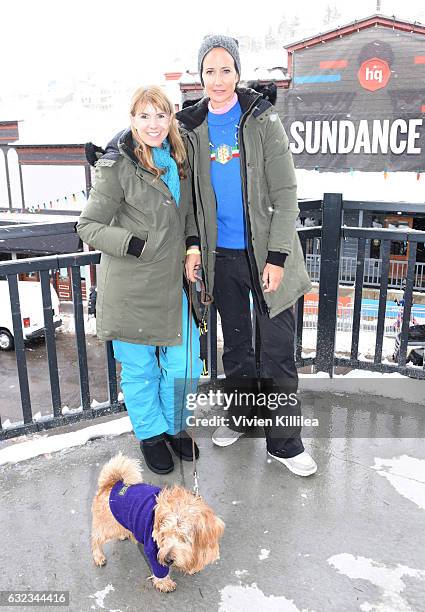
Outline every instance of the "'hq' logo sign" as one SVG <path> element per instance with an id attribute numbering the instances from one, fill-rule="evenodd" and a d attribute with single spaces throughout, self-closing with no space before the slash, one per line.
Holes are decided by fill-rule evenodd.
<path id="1" fill-rule="evenodd" d="M 385 87 L 388 83 L 391 73 L 388 63 L 384 60 L 375 57 L 365 61 L 362 63 L 358 72 L 358 78 L 362 87 L 370 91 L 375 91 Z"/>

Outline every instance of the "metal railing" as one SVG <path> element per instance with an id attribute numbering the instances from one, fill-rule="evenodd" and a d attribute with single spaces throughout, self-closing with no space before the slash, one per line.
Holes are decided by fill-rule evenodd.
<path id="1" fill-rule="evenodd" d="M 354 228 L 342 226 L 343 201 L 341 194 L 325 194 L 323 201 L 300 202 L 301 211 L 322 210 L 322 225 L 318 227 L 300 228 L 298 234 L 305 253 L 308 240 L 321 239 L 321 264 L 319 278 L 319 294 L 314 324 L 317 330 L 315 355 L 310 357 L 303 356 L 303 334 L 311 324 L 311 310 L 301 297 L 296 306 L 296 359 L 298 367 L 309 366 L 332 375 L 335 366 L 345 366 L 382 372 L 398 372 L 414 378 L 425 378 L 425 369 L 407 365 L 408 330 L 412 309 L 412 300 L 415 275 L 417 244 L 425 241 L 425 232 L 404 232 L 372 228 Z M 6 428 L 0 423 L 0 440 L 125 410 L 125 406 L 118 398 L 116 366 L 110 341 L 106 343 L 106 350 L 108 401 L 98 409 L 91 406 L 80 270 L 82 266 L 99 263 L 100 252 L 89 252 L 0 262 L 0 276 L 6 276 L 9 284 L 16 358 L 23 417 L 23 423 Z M 18 285 L 18 274 L 40 272 L 52 412 L 50 417 L 35 421 L 32 412 Z M 79 385 L 82 409 L 72 414 L 63 414 L 50 289 L 49 274 L 53 269 L 71 268 L 75 337 L 78 359 Z M 390 364 L 383 361 L 383 340 L 387 325 L 386 302 L 390 265 L 390 242 L 403 239 L 409 243 L 409 257 L 406 268 L 403 315 L 401 321 L 401 339 L 398 363 Z M 377 314 L 371 326 L 375 334 L 375 347 L 373 360 L 359 359 L 359 335 L 366 322 L 362 318 L 362 291 L 365 284 L 366 256 L 366 240 L 372 236 L 381 240 L 381 276 Z M 341 240 L 346 237 L 358 240 L 358 254 L 354 284 L 354 300 L 350 314 L 350 324 L 342 330 L 352 334 L 347 357 L 336 356 L 336 336 L 341 315 L 338 303 L 338 292 L 341 276 Z M 211 380 L 217 377 L 217 312 L 212 306 L 209 311 L 208 334 L 208 368 Z M 29 227 L 0 228 L 0 242 L 22 232 L 34 236 Z M 259 350 L 260 341 L 258 333 L 254 328 L 256 350 Z M 47 230 L 39 227 L 32 232 Z"/>
<path id="2" fill-rule="evenodd" d="M 126 409 L 118 399 L 116 368 L 111 343 L 106 343 L 106 355 L 108 398 L 107 406 L 95 408 L 91 407 L 83 308 L 80 267 L 100 262 L 100 252 L 93 251 L 89 253 L 82 253 L 34 258 L 0 263 L 0 274 L 6 276 L 8 281 L 13 325 L 14 342 L 23 418 L 23 423 L 6 429 L 0 424 L 0 439 L 26 434 L 104 415 Z M 51 418 L 35 421 L 32 413 L 31 398 L 28 380 L 27 362 L 23 330 L 18 283 L 18 274 L 37 271 L 40 276 L 40 289 L 42 294 L 43 310 L 52 411 Z M 50 286 L 50 272 L 61 267 L 71 268 L 73 296 L 73 314 L 75 322 L 75 338 L 78 361 L 79 385 L 82 410 L 71 414 L 62 414 L 62 404 L 58 370 L 58 365 Z M 3 231 L 1 227 L 0 237 Z"/>
<path id="3" fill-rule="evenodd" d="M 365 258 L 364 267 L 364 286 L 379 287 L 381 282 L 382 266 L 382 259 Z M 390 260 L 389 279 L 388 288 L 397 289 L 403 289 L 406 277 L 408 265 L 407 261 Z M 339 279 L 340 283 L 353 285 L 355 282 L 357 267 L 357 259 L 353 257 L 341 256 L 340 263 Z M 319 282 L 321 256 L 317 254 L 306 254 L 306 267 L 312 281 Z M 413 286 L 414 290 L 425 291 L 425 263 L 419 262 L 415 264 L 414 275 L 414 282 Z"/>
<path id="4" fill-rule="evenodd" d="M 321 244 L 321 266 L 319 278 L 319 304 L 318 309 L 316 354 L 314 358 L 314 365 L 316 370 L 327 372 L 332 376 L 335 365 L 387 373 L 396 372 L 415 378 L 425 378 L 425 362 L 422 368 L 408 366 L 407 361 L 408 333 L 411 317 L 417 245 L 425 242 L 425 231 L 403 231 L 388 229 L 347 227 L 342 224 L 344 210 L 379 210 L 423 212 L 423 207 L 415 204 L 391 203 L 344 202 L 341 194 L 325 194 L 322 209 Z M 385 328 L 387 297 L 390 269 L 390 251 L 392 242 L 404 241 L 408 243 L 409 251 L 405 281 L 403 314 L 401 325 L 401 340 L 397 366 L 383 361 L 383 343 Z M 359 359 L 359 341 L 361 321 L 362 297 L 365 279 L 366 241 L 372 238 L 380 240 L 380 251 L 381 269 L 374 355 L 372 360 Z M 338 307 L 338 294 L 340 283 L 341 255 L 341 241 L 347 238 L 355 239 L 357 243 L 357 258 L 354 288 L 353 316 L 350 357 L 336 357 L 336 330 Z M 297 344 L 297 357 L 301 358 L 303 327 L 299 324 L 298 333 L 302 335 Z M 317 228 L 304 229 L 301 239 L 305 245 L 309 232 L 315 237 Z M 299 312 L 304 300 L 300 299 L 298 306 Z"/>
<path id="5" fill-rule="evenodd" d="M 385 314 L 384 335 L 387 337 L 393 337 L 399 332 L 400 322 L 404 308 L 395 304 L 389 308 L 387 307 Z M 338 305 L 336 324 L 336 332 L 352 332 L 354 317 L 354 310 L 353 306 L 342 306 Z M 360 329 L 361 332 L 365 332 L 376 333 L 377 326 L 378 306 L 368 306 L 361 308 Z M 318 304 L 304 304 L 303 329 L 317 330 L 318 322 L 318 313 L 319 309 Z M 411 316 L 411 324 L 425 324 L 425 310 L 415 317 L 415 310 L 413 306 Z"/>
<path id="6" fill-rule="evenodd" d="M 7 192 L 8 204 L 8 208 L 10 211 L 19 209 L 13 205 L 10 162 L 9 155 L 12 151 L 16 154 L 19 183 L 20 207 L 22 211 L 27 210 L 24 183 L 22 171 L 22 167 L 26 165 L 51 166 L 83 166 L 85 174 L 85 191 L 88 196 L 91 186 L 91 171 L 85 155 L 85 144 L 46 144 L 42 145 L 38 144 L 27 145 L 21 144 L 0 144 L 0 159 L 3 158 Z"/>

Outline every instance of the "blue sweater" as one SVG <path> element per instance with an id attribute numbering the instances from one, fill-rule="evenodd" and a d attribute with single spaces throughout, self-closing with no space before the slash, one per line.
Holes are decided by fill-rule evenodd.
<path id="1" fill-rule="evenodd" d="M 208 121 L 211 159 L 211 180 L 217 203 L 217 216 L 218 234 L 217 245 L 226 248 L 242 249 L 246 248 L 245 216 L 243 203 L 238 140 L 238 128 L 242 111 L 238 101 L 229 111 L 221 115 L 208 112 Z"/>
<path id="2" fill-rule="evenodd" d="M 126 529 L 133 533 L 136 540 L 144 545 L 144 552 L 150 564 L 154 576 L 158 578 L 163 578 L 167 576 L 169 572 L 169 568 L 160 564 L 157 559 L 158 551 L 158 547 L 152 536 L 153 525 L 154 521 L 154 509 L 157 503 L 156 496 L 160 493 L 161 488 L 142 483 L 129 486 L 125 486 L 123 482 L 119 481 L 113 487 L 110 494 L 109 503 L 110 509 L 115 519 Z"/>

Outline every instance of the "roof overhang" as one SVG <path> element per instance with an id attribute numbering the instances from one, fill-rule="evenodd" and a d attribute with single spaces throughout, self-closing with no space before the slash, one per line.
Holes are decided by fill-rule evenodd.
<path id="1" fill-rule="evenodd" d="M 318 44 L 340 38 L 362 30 L 380 25 L 381 26 L 412 33 L 417 33 L 425 35 L 425 26 L 417 22 L 411 22 L 399 19 L 394 16 L 390 17 L 379 14 L 378 13 L 360 20 L 356 20 L 350 23 L 301 40 L 284 46 L 288 53 L 291 54 L 298 50 L 308 48 Z"/>

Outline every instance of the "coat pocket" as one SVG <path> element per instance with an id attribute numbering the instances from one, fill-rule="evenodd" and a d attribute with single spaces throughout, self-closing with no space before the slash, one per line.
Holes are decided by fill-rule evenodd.
<path id="1" fill-rule="evenodd" d="M 147 233 L 146 242 L 142 253 L 137 260 L 141 263 L 153 262 L 157 260 L 162 258 L 167 249 L 167 244 L 168 240 L 161 240 L 157 232 L 152 230 Z"/>

